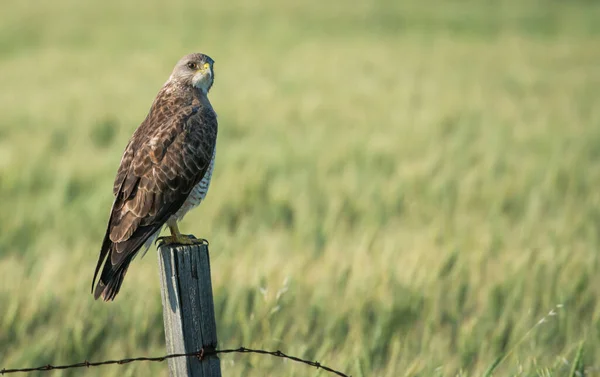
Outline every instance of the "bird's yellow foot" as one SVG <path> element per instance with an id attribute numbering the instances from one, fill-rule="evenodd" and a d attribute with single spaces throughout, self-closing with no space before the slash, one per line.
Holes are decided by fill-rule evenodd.
<path id="1" fill-rule="evenodd" d="M 167 245 L 179 244 L 180 245 L 197 245 L 204 244 L 208 245 L 208 241 L 205 239 L 198 239 L 192 235 L 178 234 L 175 235 L 165 236 L 157 238 L 155 242 L 159 247 Z"/>

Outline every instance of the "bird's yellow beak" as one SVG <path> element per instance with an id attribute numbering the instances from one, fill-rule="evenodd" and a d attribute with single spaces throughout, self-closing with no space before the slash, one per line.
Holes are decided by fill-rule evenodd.
<path id="1" fill-rule="evenodd" d="M 210 64 L 208 63 L 204 63 L 202 67 L 201 66 L 201 71 L 205 71 L 209 69 L 210 68 Z"/>

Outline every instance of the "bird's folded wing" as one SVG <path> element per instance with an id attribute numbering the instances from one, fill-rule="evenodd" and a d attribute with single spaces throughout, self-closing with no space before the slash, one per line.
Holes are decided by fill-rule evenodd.
<path id="1" fill-rule="evenodd" d="M 216 141 L 216 117 L 199 111 L 199 106 L 190 105 L 186 106 L 166 106 L 164 111 L 157 110 L 149 115 L 136 131 L 124 152 L 115 182 L 115 198 L 104 244 L 113 243 L 112 251 L 106 263 L 110 263 L 116 268 L 125 260 L 132 257 L 146 240 L 163 226 L 166 220 L 180 208 L 193 188 L 202 178 L 208 169 Z M 107 248 L 103 246 L 95 275 L 108 252 Z"/>

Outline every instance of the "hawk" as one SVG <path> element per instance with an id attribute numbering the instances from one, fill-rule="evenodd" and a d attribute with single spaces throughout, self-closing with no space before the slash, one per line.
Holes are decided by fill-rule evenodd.
<path id="1" fill-rule="evenodd" d="M 214 82 L 213 59 L 204 54 L 195 53 L 185 56 L 177 62 L 169 78 L 158 93 L 145 119 L 135 131 L 124 151 L 113 187 L 114 200 L 92 283 L 94 299 L 101 297 L 105 301 L 112 301 L 118 293 L 130 263 L 142 248 L 144 254 L 166 224 L 170 230 L 170 235 L 159 239 L 165 244 L 192 244 L 205 241 L 180 233 L 177 223 L 190 210 L 198 205 L 205 197 L 209 187 L 215 159 L 215 150 L 218 126 L 216 114 L 207 96 Z M 102 272 L 94 291 L 94 285 L 101 266 Z"/>

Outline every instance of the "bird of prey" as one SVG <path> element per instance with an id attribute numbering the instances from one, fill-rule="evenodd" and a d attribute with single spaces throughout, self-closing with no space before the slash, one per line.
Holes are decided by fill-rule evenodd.
<path id="1" fill-rule="evenodd" d="M 177 224 L 189 210 L 198 205 L 205 197 L 209 187 L 215 159 L 215 149 L 217 134 L 217 117 L 207 96 L 214 80 L 213 59 L 204 54 L 195 53 L 185 56 L 177 62 L 169 78 L 158 93 L 146 117 L 133 134 L 123 153 L 114 184 L 113 193 L 115 197 L 92 283 L 92 288 L 95 300 L 101 297 L 105 301 L 112 301 L 118 293 L 129 265 L 139 251 L 145 253 L 165 224 L 170 228 L 170 235 L 159 239 L 165 244 L 192 244 L 203 241 L 180 233 Z M 102 272 L 94 290 L 97 275 L 103 265 Z"/>

